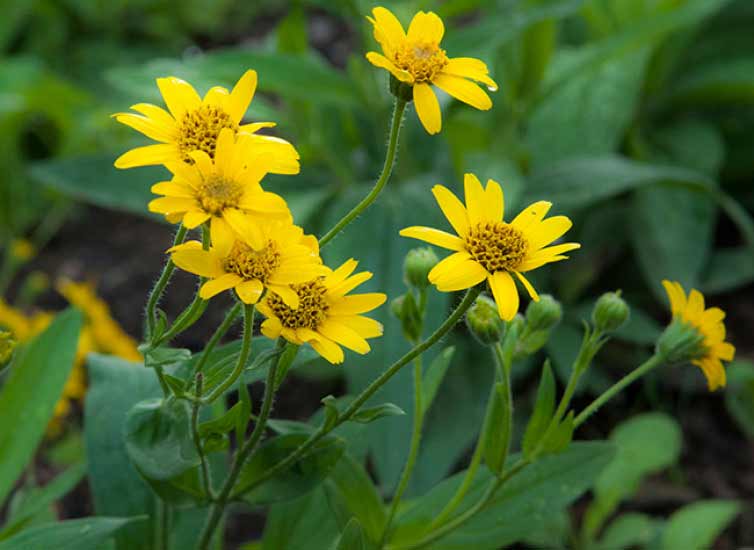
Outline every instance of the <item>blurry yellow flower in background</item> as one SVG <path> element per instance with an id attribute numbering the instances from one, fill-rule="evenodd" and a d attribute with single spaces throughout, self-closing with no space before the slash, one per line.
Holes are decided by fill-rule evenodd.
<path id="1" fill-rule="evenodd" d="M 366 57 L 375 66 L 386 69 L 399 81 L 411 87 L 418 117 L 429 134 L 437 134 L 441 129 L 441 113 L 439 103 L 431 85 L 435 85 L 453 97 L 480 110 L 491 109 L 492 103 L 487 93 L 472 81 L 480 82 L 493 91 L 497 91 L 497 85 L 490 77 L 486 64 L 478 59 L 465 57 L 449 58 L 440 46 L 444 33 L 443 21 L 433 12 L 418 12 L 410 23 L 407 34 L 396 16 L 384 7 L 373 8 L 373 17 L 367 17 L 374 27 L 374 37 L 381 46 L 384 55 L 374 52 L 367 52 Z"/>
<path id="2" fill-rule="evenodd" d="M 234 289 L 243 303 L 256 304 L 266 288 L 292 307 L 298 307 L 298 297 L 289 285 L 310 280 L 327 272 L 320 259 L 316 237 L 304 235 L 302 229 L 287 221 L 272 221 L 259 224 L 252 222 L 250 226 L 254 228 L 250 238 L 236 238 L 232 233 L 213 235 L 210 249 L 205 251 L 199 241 L 191 241 L 174 247 L 170 250 L 173 262 L 181 269 L 210 279 L 200 287 L 200 296 L 205 300 L 225 290 Z"/>
<path id="3" fill-rule="evenodd" d="M 537 292 L 523 274 L 549 263 L 566 259 L 563 253 L 579 248 L 579 243 L 566 243 L 553 246 L 547 246 L 566 233 L 573 224 L 565 215 L 544 219 L 551 206 L 550 202 L 540 201 L 529 206 L 509 223 L 504 221 L 504 198 L 502 189 L 497 182 L 489 179 L 485 189 L 474 174 L 466 174 L 464 181 L 466 206 L 450 190 L 437 184 L 432 191 L 442 211 L 456 232 L 457 236 L 434 228 L 414 226 L 401 230 L 401 236 L 415 238 L 456 252 L 438 263 L 431 271 L 428 278 L 440 291 L 446 292 L 467 289 L 487 280 L 501 316 L 504 320 L 512 320 L 519 308 L 519 297 L 512 274 L 516 275 L 534 301 L 540 300 Z"/>
<path id="4" fill-rule="evenodd" d="M 352 275 L 358 264 L 353 258 L 327 275 L 303 283 L 291 285 L 292 290 L 297 294 L 299 303 L 297 308 L 292 308 L 277 295 L 270 295 L 256 307 L 266 318 L 261 327 L 262 333 L 273 340 L 280 336 L 297 345 L 308 343 L 327 361 L 336 364 L 344 362 L 342 346 L 361 354 L 367 353 L 371 349 L 366 339 L 382 336 L 383 326 L 373 319 L 360 315 L 376 308 L 385 302 L 386 297 L 383 293 L 346 294 L 373 276 L 370 272 L 362 272 Z"/>
<path id="5" fill-rule="evenodd" d="M 0 330 L 0 369 L 6 365 L 10 360 L 17 344 L 17 342 L 11 333 L 7 331 Z"/>
<path id="6" fill-rule="evenodd" d="M 720 308 L 714 307 L 705 310 L 704 296 L 697 290 L 693 288 L 687 296 L 680 283 L 663 280 L 662 283 L 669 298 L 671 309 L 674 319 L 691 326 L 701 338 L 701 346 L 696 356 L 691 358 L 691 362 L 702 370 L 707 380 L 709 389 L 713 391 L 726 385 L 726 374 L 721 360 L 728 361 L 734 360 L 735 348 L 731 343 L 725 341 L 726 329 L 723 321 L 726 315 Z"/>
<path id="7" fill-rule="evenodd" d="M 268 154 L 271 158 L 270 172 L 284 174 L 295 174 L 299 172 L 298 153 L 290 143 L 280 138 L 256 134 L 260 129 L 276 126 L 271 122 L 240 124 L 253 98 L 257 84 L 257 73 L 249 69 L 239 80 L 231 92 L 220 86 L 212 87 L 202 100 L 190 84 L 176 77 L 158 78 L 157 83 L 169 112 L 155 105 L 144 103 L 135 104 L 130 108 L 140 114 L 119 113 L 114 116 L 118 121 L 161 143 L 137 148 L 123 154 L 115 162 L 116 168 L 125 168 L 183 162 L 192 164 L 191 152 L 199 150 L 207 154 L 210 158 L 214 158 L 218 135 L 226 127 L 234 133 L 246 134 L 260 154 Z"/>
<path id="8" fill-rule="evenodd" d="M 30 260 L 34 257 L 36 250 L 33 244 L 28 239 L 16 239 L 11 242 L 11 254 L 14 259 L 21 262 L 25 262 Z"/>
<path id="9" fill-rule="evenodd" d="M 187 228 L 192 229 L 211 219 L 211 230 L 214 239 L 227 239 L 232 227 L 241 236 L 249 231 L 249 218 L 244 214 L 251 214 L 285 219 L 291 216 L 283 197 L 263 190 L 259 182 L 271 170 L 268 162 L 269 156 L 256 154 L 248 136 L 239 136 L 236 141 L 231 130 L 223 129 L 218 137 L 214 161 L 203 151 L 194 151 L 190 155 L 195 164 L 171 163 L 166 166 L 175 175 L 172 180 L 155 184 L 151 191 L 165 196 L 152 200 L 149 204 L 150 211 L 164 214 L 170 222 L 182 221 Z"/>

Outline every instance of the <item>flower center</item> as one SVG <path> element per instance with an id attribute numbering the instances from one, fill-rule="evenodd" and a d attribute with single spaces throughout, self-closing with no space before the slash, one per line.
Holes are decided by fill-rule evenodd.
<path id="1" fill-rule="evenodd" d="M 214 105 L 203 105 L 198 108 L 185 114 L 181 123 L 178 144 L 179 149 L 185 162 L 192 164 L 193 160 L 189 157 L 189 153 L 198 150 L 202 150 L 214 159 L 217 138 L 222 128 L 229 128 L 238 131 L 238 125 L 233 122 L 229 114 Z"/>
<path id="2" fill-rule="evenodd" d="M 274 294 L 269 294 L 267 301 L 268 306 L 272 309 L 276 317 L 280 320 L 283 327 L 292 329 L 307 328 L 315 331 L 320 323 L 325 320 L 330 306 L 327 302 L 325 296 L 327 288 L 320 280 L 316 279 L 305 283 L 289 285 L 299 296 L 299 307 L 295 310 L 286 305 L 281 298 Z"/>
<path id="3" fill-rule="evenodd" d="M 405 43 L 395 52 L 394 61 L 399 68 L 409 72 L 414 78 L 417 83 L 421 83 L 430 81 L 447 65 L 448 61 L 445 50 L 441 49 L 438 44 L 426 42 L 416 42 L 412 43 Z"/>
<path id="4" fill-rule="evenodd" d="M 256 279 L 266 284 L 269 278 L 274 271 L 281 264 L 281 255 L 276 243 L 272 241 L 268 241 L 267 245 L 264 249 L 257 251 L 240 241 L 236 241 L 224 262 L 224 268 L 226 272 L 234 273 L 246 280 Z"/>
<path id="5" fill-rule="evenodd" d="M 224 209 L 230 207 L 237 207 L 240 200 L 243 195 L 243 187 L 234 181 L 225 179 L 218 176 L 214 176 L 208 179 L 203 180 L 196 190 L 198 201 L 204 211 L 213 215 L 220 215 Z"/>
<path id="6" fill-rule="evenodd" d="M 499 271 L 515 270 L 521 263 L 525 257 L 528 249 L 528 244 L 521 232 L 510 225 L 503 222 L 483 222 L 471 228 L 465 239 L 466 249 L 475 261 L 482 265 L 488 272 L 493 273 Z"/>

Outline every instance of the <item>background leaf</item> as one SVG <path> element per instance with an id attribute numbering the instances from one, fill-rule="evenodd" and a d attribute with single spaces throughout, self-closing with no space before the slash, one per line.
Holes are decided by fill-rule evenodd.
<path id="1" fill-rule="evenodd" d="M 739 505 L 734 501 L 708 500 L 690 504 L 675 512 L 669 519 L 662 536 L 662 550 L 675 550 L 681 548 L 692 550 L 699 550 L 711 547 L 715 539 L 736 516 L 739 512 Z"/>
<path id="2" fill-rule="evenodd" d="M 122 518 L 96 517 L 72 520 L 47 524 L 30 528 L 0 543 L 0 550 L 29 550 L 54 546 L 61 550 L 100 550 L 100 546 L 126 525 L 146 521 L 145 515 L 140 517 Z"/>

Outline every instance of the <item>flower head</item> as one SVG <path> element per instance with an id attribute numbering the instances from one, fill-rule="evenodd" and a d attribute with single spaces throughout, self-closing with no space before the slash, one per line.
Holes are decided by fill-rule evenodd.
<path id="1" fill-rule="evenodd" d="M 283 337 L 290 342 L 300 345 L 308 342 L 323 358 L 336 365 L 345 361 L 342 346 L 361 354 L 367 353 L 371 349 L 366 339 L 382 336 L 383 328 L 380 323 L 361 314 L 371 311 L 385 302 L 386 297 L 383 293 L 346 294 L 372 277 L 370 272 L 362 272 L 352 275 L 358 264 L 351 258 L 337 269 L 322 277 L 318 277 L 302 283 L 291 285 L 291 289 L 298 297 L 299 305 L 294 309 L 279 296 L 272 294 L 258 305 L 258 309 L 266 318 L 261 327 L 262 333 L 269 338 Z"/>
<path id="2" fill-rule="evenodd" d="M 247 136 L 234 137 L 230 130 L 224 129 L 219 134 L 214 159 L 200 149 L 189 154 L 194 161 L 191 165 L 184 163 L 170 163 L 166 166 L 174 175 L 173 180 L 154 184 L 152 191 L 163 196 L 149 202 L 149 211 L 165 214 L 168 221 L 175 222 L 181 221 L 187 228 L 192 229 L 210 219 L 213 236 L 229 233 L 232 229 L 241 235 L 249 231 L 249 218 L 247 214 L 285 219 L 291 216 L 284 199 L 276 194 L 264 191 L 259 183 L 269 170 L 269 166 L 266 162 L 267 156 L 259 156 L 255 154 Z"/>
<path id="3" fill-rule="evenodd" d="M 726 331 L 723 321 L 725 314 L 720 308 L 714 307 L 705 310 L 704 296 L 697 290 L 693 288 L 687 296 L 680 283 L 663 280 L 662 283 L 669 298 L 673 319 L 672 325 L 678 323 L 694 331 L 694 345 L 690 347 L 690 353 L 687 358 L 702 370 L 707 380 L 710 391 L 726 385 L 725 371 L 721 360 L 728 361 L 734 360 L 735 350 L 733 345 L 725 341 Z"/>
<path id="4" fill-rule="evenodd" d="M 173 262 L 181 269 L 210 279 L 200 287 L 200 297 L 206 300 L 225 290 L 234 289 L 241 300 L 248 304 L 256 304 L 266 288 L 292 308 L 298 308 L 300 298 L 288 285 L 305 282 L 322 275 L 328 271 L 321 263 L 316 239 L 312 236 L 304 235 L 303 230 L 287 221 L 273 221 L 261 224 L 252 223 L 249 227 L 254 227 L 254 233 L 246 238 L 229 233 L 219 233 L 212 236 L 212 246 L 205 251 L 199 241 L 192 241 L 170 248 Z"/>
<path id="5" fill-rule="evenodd" d="M 367 17 L 374 27 L 374 37 L 381 46 L 383 53 L 370 52 L 365 55 L 374 66 L 386 69 L 399 81 L 413 88 L 413 98 L 419 118 L 428 133 L 435 134 L 441 130 L 441 116 L 439 104 L 431 85 L 435 85 L 455 98 L 478 109 L 487 110 L 493 105 L 489 97 L 474 81 L 482 83 L 492 91 L 497 91 L 497 84 L 489 77 L 487 65 L 479 59 L 465 57 L 449 58 L 440 45 L 444 32 L 443 21 L 433 12 L 417 12 L 406 31 L 392 12 L 382 6 L 373 9 L 373 17 Z"/>
<path id="6" fill-rule="evenodd" d="M 456 232 L 457 236 L 434 228 L 414 226 L 401 230 L 400 235 L 422 240 L 454 251 L 452 255 L 439 262 L 429 274 L 429 279 L 440 291 L 447 292 L 470 288 L 487 279 L 501 317 L 507 321 L 512 320 L 519 308 L 519 297 L 512 274 L 524 285 L 533 300 L 540 300 L 537 292 L 523 274 L 549 263 L 566 259 L 564 253 L 581 247 L 577 242 L 548 246 L 571 228 L 570 218 L 559 216 L 544 219 L 551 206 L 550 202 L 540 201 L 529 206 L 509 223 L 504 221 L 504 198 L 500 184 L 489 179 L 485 189 L 473 174 L 466 174 L 464 181 L 466 206 L 444 186 L 436 185 L 432 191 L 441 209 Z"/>
<path id="7" fill-rule="evenodd" d="M 123 154 L 115 162 L 116 168 L 125 168 L 183 162 L 193 164 L 192 151 L 202 151 L 212 159 L 215 155 L 218 137 L 223 129 L 229 129 L 233 135 L 246 134 L 257 151 L 270 154 L 270 173 L 295 174 L 299 172 L 298 153 L 290 143 L 279 138 L 256 134 L 260 129 L 276 126 L 273 122 L 241 123 L 254 95 L 257 84 L 257 72 L 248 69 L 230 92 L 225 88 L 217 86 L 210 89 L 202 100 L 190 84 L 176 77 L 157 78 L 157 84 L 167 107 L 168 111 L 151 104 L 139 103 L 130 108 L 138 113 L 119 113 L 114 116 L 118 121 L 161 143 L 137 148 Z"/>

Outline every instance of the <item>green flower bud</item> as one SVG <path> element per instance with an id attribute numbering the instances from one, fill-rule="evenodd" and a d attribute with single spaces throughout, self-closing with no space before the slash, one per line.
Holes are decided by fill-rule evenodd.
<path id="1" fill-rule="evenodd" d="M 613 332 L 625 324 L 628 320 L 630 315 L 630 308 L 620 296 L 620 291 L 604 293 L 596 303 L 592 312 L 592 322 L 597 330 L 603 332 Z"/>
<path id="2" fill-rule="evenodd" d="M 392 95 L 399 99 L 409 103 L 413 100 L 413 86 L 410 85 L 399 80 L 391 74 L 390 77 L 390 91 Z"/>
<path id="3" fill-rule="evenodd" d="M 404 265 L 404 277 L 407 284 L 415 288 L 420 290 L 429 286 L 428 274 L 439 261 L 434 251 L 428 247 L 416 248 L 409 251 L 405 258 Z"/>
<path id="4" fill-rule="evenodd" d="M 660 336 L 657 342 L 657 351 L 664 356 L 667 362 L 672 363 L 691 361 L 695 359 L 699 359 L 707 355 L 708 351 L 704 345 L 704 336 L 696 327 L 677 318 L 676 317 Z"/>
<path id="5" fill-rule="evenodd" d="M 562 320 L 562 309 L 561 304 L 550 295 L 542 294 L 539 301 L 531 301 L 527 307 L 526 312 L 526 319 L 529 330 L 534 332 L 539 331 L 545 331 L 557 325 Z"/>
<path id="6" fill-rule="evenodd" d="M 4 367 L 5 365 L 9 363 L 17 343 L 13 338 L 10 332 L 0 331 L 0 368 Z"/>
<path id="7" fill-rule="evenodd" d="M 519 346 L 517 349 L 516 358 L 521 358 L 533 354 L 542 349 L 549 339 L 551 334 L 551 330 L 537 330 L 528 333 L 520 342 Z"/>
<path id="8" fill-rule="evenodd" d="M 479 296 L 467 312 L 465 319 L 467 326 L 474 337 L 481 343 L 485 345 L 490 345 L 498 343 L 501 339 L 504 333 L 505 327 L 505 322 L 500 318 L 497 307 L 494 301 L 485 296 Z"/>
<path id="9" fill-rule="evenodd" d="M 409 292 L 392 300 L 390 305 L 391 311 L 401 322 L 402 330 L 405 338 L 411 342 L 417 342 L 420 340 L 423 327 L 423 316 L 412 293 Z"/>

